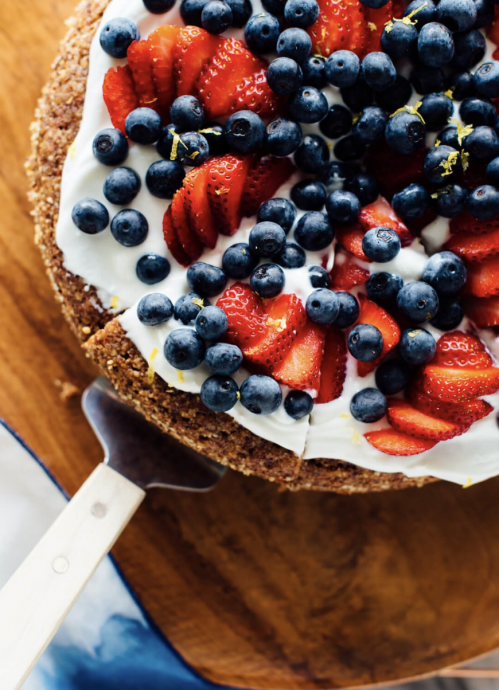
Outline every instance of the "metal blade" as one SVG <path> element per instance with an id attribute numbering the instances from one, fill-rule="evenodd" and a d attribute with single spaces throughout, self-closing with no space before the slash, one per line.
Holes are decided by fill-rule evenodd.
<path id="1" fill-rule="evenodd" d="M 214 488 L 220 479 L 225 474 L 226 468 L 206 458 L 178 442 L 148 421 L 131 407 L 122 401 L 106 379 L 99 377 L 85 390 L 82 399 L 83 411 L 96 434 L 104 450 L 106 463 L 142 488 L 161 487 L 192 491 L 208 491 Z"/>

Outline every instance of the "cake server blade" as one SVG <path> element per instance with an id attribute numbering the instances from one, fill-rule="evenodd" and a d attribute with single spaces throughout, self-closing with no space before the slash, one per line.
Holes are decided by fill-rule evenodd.
<path id="1" fill-rule="evenodd" d="M 19 690 L 101 561 L 105 557 L 144 499 L 146 488 L 155 487 L 202 492 L 214 489 L 225 472 L 225 468 L 186 448 L 160 430 L 123 402 L 104 379 L 99 378 L 88 387 L 83 396 L 82 403 L 85 414 L 104 448 L 105 459 L 93 472 L 46 533 L 0 592 L 0 690 Z"/>

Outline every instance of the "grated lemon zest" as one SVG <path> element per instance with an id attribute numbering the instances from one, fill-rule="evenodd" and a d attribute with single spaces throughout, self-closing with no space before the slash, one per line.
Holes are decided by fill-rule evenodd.
<path id="1" fill-rule="evenodd" d="M 76 142 L 74 141 L 69 148 L 68 152 L 70 159 L 73 159 L 76 153 Z"/>
<path id="2" fill-rule="evenodd" d="M 472 485 L 473 481 L 474 480 L 470 477 L 469 476 L 466 482 L 463 486 L 462 488 L 464 489 L 468 488 Z"/>
<path id="3" fill-rule="evenodd" d="M 192 303 L 201 308 L 202 310 L 204 307 L 204 301 L 202 298 L 194 297 L 196 298 L 192 298 Z"/>
<path id="4" fill-rule="evenodd" d="M 229 189 L 224 187 L 224 188 L 217 189 L 215 190 L 217 195 L 219 196 L 224 194 L 228 194 L 230 190 Z"/>
<path id="5" fill-rule="evenodd" d="M 237 391 L 236 398 L 237 396 L 237 400 L 240 400 L 241 396 L 240 391 Z"/>
<path id="6" fill-rule="evenodd" d="M 180 383 L 184 383 L 184 374 L 182 370 L 177 370 L 177 373 L 178 379 Z"/>
<path id="7" fill-rule="evenodd" d="M 459 156 L 459 152 L 455 151 L 450 153 L 446 160 L 441 161 L 438 167 L 442 167 L 446 171 L 442 175 L 442 177 L 453 174 L 453 168 L 452 166 L 456 164 Z"/>
<path id="8" fill-rule="evenodd" d="M 340 418 L 346 419 L 350 419 L 352 415 L 351 414 L 347 412 L 347 413 L 344 412 L 339 414 Z"/>
<path id="9" fill-rule="evenodd" d="M 150 356 L 148 361 L 147 382 L 152 385 L 154 378 L 155 372 L 152 363 L 155 359 L 158 353 L 158 348 L 153 348 L 153 349 Z"/>
<path id="10" fill-rule="evenodd" d="M 391 118 L 398 114 L 402 113 L 407 112 L 411 114 L 417 115 L 425 125 L 425 121 L 422 116 L 418 111 L 419 107 L 422 105 L 422 101 L 418 101 L 415 106 L 411 106 L 407 105 L 400 108 L 390 115 Z"/>
<path id="11" fill-rule="evenodd" d="M 173 136 L 172 148 L 170 156 L 170 160 L 174 161 L 176 159 L 178 151 L 178 145 L 180 141 L 180 137 L 177 133 L 170 130 L 168 131 L 172 132 Z"/>
<path id="12" fill-rule="evenodd" d="M 413 338 L 417 337 L 417 336 L 421 331 L 421 329 L 416 329 L 414 330 L 413 330 L 408 333 L 409 337 Z"/>
<path id="13" fill-rule="evenodd" d="M 437 138 L 435 141 L 434 146 L 437 147 L 441 145 L 441 141 Z"/>
<path id="14" fill-rule="evenodd" d="M 357 431 L 356 430 L 352 430 L 351 441 L 353 445 L 358 446 L 361 444 L 361 440 L 362 438 L 361 434 Z"/>
<path id="15" fill-rule="evenodd" d="M 458 143 L 462 146 L 463 139 L 473 132 L 474 128 L 472 124 L 464 125 L 456 118 L 451 118 L 450 123 L 455 125 L 457 130 L 457 135 Z"/>
<path id="16" fill-rule="evenodd" d="M 222 133 L 212 128 L 205 128 L 197 131 L 202 134 L 206 133 L 218 135 L 221 135 Z"/>
<path id="17" fill-rule="evenodd" d="M 370 31 L 376 31 L 377 29 L 377 28 L 376 24 L 372 22 L 368 22 L 367 27 L 368 27 Z"/>
<path id="18" fill-rule="evenodd" d="M 446 92 L 445 90 L 444 95 L 451 99 L 453 99 L 453 95 L 455 87 L 450 87 Z"/>
<path id="19" fill-rule="evenodd" d="M 117 296 L 113 296 L 111 302 L 111 309 L 117 309 L 118 307 L 119 296 L 115 295 Z"/>
<path id="20" fill-rule="evenodd" d="M 469 166 L 469 153 L 463 150 L 461 152 L 461 158 L 463 171 L 467 170 Z"/>

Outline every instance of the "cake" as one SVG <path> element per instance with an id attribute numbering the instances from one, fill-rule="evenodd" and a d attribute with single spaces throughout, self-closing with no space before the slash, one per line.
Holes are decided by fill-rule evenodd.
<path id="1" fill-rule="evenodd" d="M 33 150 L 28 165 L 38 244 L 63 313 L 85 351 L 126 401 L 169 434 L 218 462 L 293 490 L 310 489 L 350 493 L 416 487 L 442 478 L 466 486 L 499 474 L 499 462 L 494 453 L 499 403 L 499 350 L 494 329 L 499 323 L 499 140 L 494 128 L 499 90 L 499 64 L 496 60 L 494 10 L 468 0 L 414 1 L 406 8 L 396 0 L 287 0 L 226 0 L 96 0 L 79 5 L 40 101 L 32 131 Z"/>

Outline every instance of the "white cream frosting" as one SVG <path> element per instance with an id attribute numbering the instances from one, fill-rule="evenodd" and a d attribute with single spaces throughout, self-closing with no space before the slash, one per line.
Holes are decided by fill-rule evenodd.
<path id="1" fill-rule="evenodd" d="M 115 241 L 108 229 L 97 235 L 87 235 L 77 230 L 71 219 L 72 207 L 83 197 L 92 197 L 104 203 L 112 216 L 121 208 L 110 205 L 103 196 L 102 186 L 111 169 L 98 163 L 92 153 L 92 142 L 97 132 L 112 125 L 102 97 L 101 86 L 107 69 L 125 62 L 112 59 L 99 47 L 98 30 L 91 46 L 89 78 L 81 127 L 68 155 L 63 172 L 60 211 L 56 240 L 64 255 L 64 266 L 95 287 L 104 307 L 121 312 L 119 319 L 127 334 L 158 376 L 179 390 L 198 393 L 209 371 L 203 365 L 193 370 L 180 373 L 168 364 L 163 354 L 164 341 L 170 331 L 184 325 L 173 320 L 153 328 L 142 325 L 136 316 L 136 304 L 143 295 L 153 292 L 164 292 L 174 301 L 188 290 L 185 269 L 178 265 L 166 247 L 162 231 L 162 219 L 168 203 L 152 196 L 143 182 L 149 165 L 160 158 L 154 147 L 131 145 L 129 155 L 124 164 L 134 169 L 142 178 L 142 189 L 130 206 L 142 212 L 149 221 L 149 233 L 144 243 L 137 247 L 124 247 Z M 292 420 L 281 407 L 274 414 L 262 417 L 251 413 L 239 403 L 228 414 L 254 433 L 308 459 L 320 457 L 344 460 L 368 469 L 384 472 L 402 472 L 409 476 L 430 475 L 461 484 L 468 485 L 499 474 L 499 458 L 495 450 L 499 434 L 496 422 L 496 412 L 474 424 L 466 434 L 438 444 L 430 451 L 412 457 L 393 457 L 377 451 L 362 437 L 366 431 L 388 426 L 386 420 L 369 426 L 355 421 L 349 411 L 351 397 L 356 391 L 374 384 L 374 373 L 362 379 L 355 375 L 356 362 L 349 356 L 346 382 L 341 397 L 329 403 L 315 406 L 310 416 L 297 421 Z M 103 22 L 118 16 L 126 16 L 136 22 L 143 38 L 158 26 L 165 23 L 181 24 L 177 5 L 166 15 L 152 15 L 145 10 L 142 0 L 112 0 L 105 12 Z M 383 270 L 396 272 L 406 281 L 418 279 L 425 264 L 425 252 L 418 239 L 402 252 L 389 264 L 367 264 L 372 272 Z M 163 281 L 153 286 L 144 285 L 136 276 L 135 267 L 139 257 L 150 252 L 168 257 L 172 273 Z M 233 242 L 246 241 L 255 218 L 244 219 L 238 232 L 231 238 L 221 236 L 215 249 L 204 253 L 201 260 L 220 266 L 223 252 Z M 312 290 L 305 268 L 286 271 L 285 292 L 295 293 L 304 301 Z M 422 235 L 429 252 L 436 250 L 448 233 L 448 221 L 438 218 Z M 493 355 L 499 354 L 499 343 L 489 331 L 482 335 Z M 341 102 L 338 90 L 332 87 L 324 89 L 329 103 Z M 318 264 L 325 252 L 313 253 L 307 252 L 307 265 Z M 290 180 L 275 195 L 288 197 L 294 180 Z M 242 367 L 233 378 L 240 384 L 248 374 Z M 486 399 L 499 410 L 499 393 Z M 254 12 L 261 11 L 260 0 L 252 0 Z M 318 131 L 316 126 L 306 126 L 304 132 Z M 488 42 L 487 58 L 495 47 Z M 241 31 L 231 31 L 232 35 L 241 37 Z M 430 328 L 437 338 L 441 333 Z M 283 396 L 289 390 L 283 386 Z"/>

